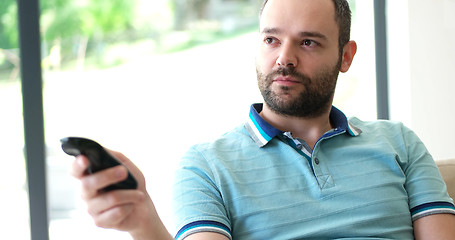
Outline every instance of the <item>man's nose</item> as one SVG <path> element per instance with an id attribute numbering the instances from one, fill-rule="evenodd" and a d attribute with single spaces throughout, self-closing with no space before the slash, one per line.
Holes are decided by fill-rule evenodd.
<path id="1" fill-rule="evenodd" d="M 279 56 L 278 56 L 276 61 L 276 65 L 280 67 L 297 67 L 298 61 L 296 55 L 296 49 L 290 44 L 283 44 L 280 49 Z"/>

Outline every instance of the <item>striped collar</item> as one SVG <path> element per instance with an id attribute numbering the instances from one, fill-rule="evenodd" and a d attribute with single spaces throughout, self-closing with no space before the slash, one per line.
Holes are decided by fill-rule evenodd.
<path id="1" fill-rule="evenodd" d="M 244 124 L 250 135 L 259 147 L 263 147 L 271 140 L 275 137 L 285 133 L 275 128 L 262 118 L 259 114 L 262 110 L 264 104 L 258 103 L 251 105 L 250 110 L 248 122 Z M 362 131 L 356 127 L 351 124 L 347 119 L 345 115 L 340 110 L 333 106 L 332 107 L 329 118 L 331 122 L 335 127 L 334 131 L 332 131 L 323 136 L 327 137 L 327 134 L 331 136 L 342 133 L 347 133 L 352 136 L 358 136 Z"/>

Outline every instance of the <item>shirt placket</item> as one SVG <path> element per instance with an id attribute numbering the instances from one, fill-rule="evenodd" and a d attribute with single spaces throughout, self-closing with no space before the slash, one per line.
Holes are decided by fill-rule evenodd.
<path id="1" fill-rule="evenodd" d="M 320 155 L 320 146 L 321 142 L 338 135 L 345 133 L 345 131 L 336 129 L 332 131 L 323 135 L 318 141 L 315 145 L 314 149 L 311 152 L 311 149 L 307 150 L 304 145 L 300 140 L 292 138 L 291 134 L 285 133 L 284 134 L 289 144 L 306 159 L 307 159 L 312 170 L 313 174 L 316 179 L 318 184 L 321 189 L 326 189 L 334 187 L 335 183 L 331 174 L 327 167 L 326 162 Z"/>

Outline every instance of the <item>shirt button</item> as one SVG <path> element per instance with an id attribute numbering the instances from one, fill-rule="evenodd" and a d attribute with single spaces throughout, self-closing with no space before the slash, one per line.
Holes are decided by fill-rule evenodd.
<path id="1" fill-rule="evenodd" d="M 297 149 L 301 150 L 303 147 L 303 145 L 302 144 L 298 144 L 296 145 Z"/>
<path id="2" fill-rule="evenodd" d="M 319 159 L 317 158 L 314 159 L 316 165 L 320 164 L 319 163 Z"/>

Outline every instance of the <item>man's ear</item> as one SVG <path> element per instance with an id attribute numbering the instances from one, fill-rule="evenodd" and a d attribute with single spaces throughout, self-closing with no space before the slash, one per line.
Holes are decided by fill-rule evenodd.
<path id="1" fill-rule="evenodd" d="M 349 41 L 343 48 L 342 61 L 341 65 L 340 72 L 344 72 L 343 73 L 348 71 L 352 63 L 352 62 L 357 50 L 357 45 L 355 41 Z"/>

